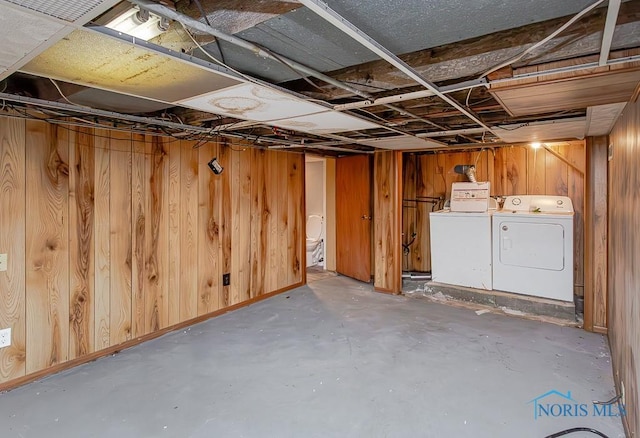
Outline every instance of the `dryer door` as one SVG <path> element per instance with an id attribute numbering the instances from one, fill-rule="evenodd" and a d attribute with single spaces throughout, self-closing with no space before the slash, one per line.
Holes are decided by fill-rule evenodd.
<path id="1" fill-rule="evenodd" d="M 560 271 L 564 269 L 564 227 L 560 224 L 528 222 L 516 222 L 502 221 L 499 226 L 499 246 L 500 262 L 505 265 Z"/>

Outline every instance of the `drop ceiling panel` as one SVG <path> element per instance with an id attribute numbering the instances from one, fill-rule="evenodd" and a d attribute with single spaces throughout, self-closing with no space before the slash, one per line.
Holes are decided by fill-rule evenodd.
<path id="1" fill-rule="evenodd" d="M 445 146 L 443 143 L 407 135 L 401 135 L 399 136 L 388 137 L 363 140 L 358 140 L 357 143 L 383 149 L 398 150 L 421 150 Z"/>
<path id="2" fill-rule="evenodd" d="M 561 140 L 562 139 L 583 139 L 586 129 L 586 117 L 577 117 L 575 118 L 556 120 L 545 122 L 537 122 L 525 124 L 520 124 L 502 125 L 493 127 L 492 131 L 499 136 L 501 140 L 508 143 Z"/>
<path id="3" fill-rule="evenodd" d="M 70 22 L 74 22 L 82 18 L 87 14 L 94 13 L 93 19 L 107 8 L 112 6 L 120 1 L 90 0 L 4 0 L 10 3 L 53 17 Z"/>
<path id="4" fill-rule="evenodd" d="M 318 135 L 351 131 L 356 131 L 379 128 L 380 126 L 354 116 L 336 111 L 328 111 L 326 112 L 275 121 L 269 123 L 284 128 Z"/>
<path id="5" fill-rule="evenodd" d="M 175 102 L 180 105 L 208 112 L 225 115 L 231 117 L 266 122 L 328 111 L 326 107 L 262 86 L 247 83 L 217 91 L 193 98 Z"/>
<path id="6" fill-rule="evenodd" d="M 215 90 L 239 84 L 239 81 L 228 76 L 182 60 L 176 57 L 167 56 L 152 50 L 85 29 L 78 29 L 45 51 L 26 65 L 21 70 L 30 74 L 57 79 L 73 83 L 166 102 L 176 101 Z"/>
<path id="7" fill-rule="evenodd" d="M 6 78 L 43 51 L 70 33 L 75 28 L 70 25 L 76 26 L 84 24 L 120 1 L 118 0 L 7 0 L 0 0 L 0 64 L 0 80 Z"/>
<path id="8" fill-rule="evenodd" d="M 35 16 L 29 11 L 25 11 L 0 3 L 0 38 L 2 42 L 0 45 L 0 79 L 4 78 L 3 73 L 13 73 L 12 67 L 51 38 L 65 29 L 64 25 L 60 23 Z"/>
<path id="9" fill-rule="evenodd" d="M 606 105 L 587 108 L 587 121 L 586 136 L 595 136 L 608 135 L 619 116 L 626 105 L 626 102 Z"/>
<path id="10" fill-rule="evenodd" d="M 614 103 L 627 102 L 633 94 L 640 81 L 640 69 L 634 69 L 580 77 L 569 78 L 556 81 L 542 82 L 511 87 L 500 85 L 498 89 L 493 87 L 489 90 L 511 115 L 519 116 L 575 109 L 582 109 L 588 107 Z"/>

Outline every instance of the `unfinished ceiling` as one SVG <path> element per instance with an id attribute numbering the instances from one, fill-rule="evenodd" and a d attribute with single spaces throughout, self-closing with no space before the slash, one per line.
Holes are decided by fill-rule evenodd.
<path id="1" fill-rule="evenodd" d="M 546 141 L 577 138 L 604 132 L 619 113 L 623 103 L 637 96 L 640 79 L 640 0 L 580 0 L 523 2 L 519 0 L 480 0 L 471 2 L 409 0 L 364 2 L 357 0 L 250 1 L 246 0 L 185 0 L 157 2 L 150 0 L 69 2 L 33 0 L 0 0 L 1 36 L 14 43 L 0 48 L 0 78 L 4 111 L 19 110 L 26 116 L 45 118 L 68 116 L 110 126 L 119 118 L 135 120 L 137 129 L 161 130 L 171 135 L 230 136 L 244 138 L 261 147 L 281 147 L 332 154 L 368 151 L 378 148 L 407 150 L 474 146 L 519 141 Z M 114 17 L 134 6 L 166 19 L 168 28 L 148 42 L 105 27 Z"/>

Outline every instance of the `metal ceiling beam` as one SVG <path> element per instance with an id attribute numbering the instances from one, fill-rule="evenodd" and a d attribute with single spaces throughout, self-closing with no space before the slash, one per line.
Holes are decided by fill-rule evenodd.
<path id="1" fill-rule="evenodd" d="M 488 131 L 484 128 L 465 128 L 467 129 L 462 129 L 442 131 L 425 133 L 421 133 L 417 134 L 417 137 L 424 138 L 432 138 L 449 136 L 454 135 L 460 135 L 477 134 L 482 133 Z"/>
<path id="2" fill-rule="evenodd" d="M 435 85 L 421 75 L 413 68 L 406 63 L 397 56 L 370 37 L 331 8 L 325 3 L 319 0 L 298 0 L 302 4 L 361 44 L 362 45 L 388 62 L 413 80 L 431 91 L 437 96 L 455 108 L 481 127 L 491 131 L 479 118 L 456 101 L 445 94 Z"/>
<path id="3" fill-rule="evenodd" d="M 387 104 L 407 101 L 434 96 L 436 94 L 432 91 L 427 89 L 396 95 L 383 97 L 373 100 L 361 101 L 335 105 L 332 108 L 338 111 L 343 111 Z M 488 85 L 487 80 L 483 78 L 459 83 L 439 88 L 442 93 L 450 93 Z"/>
<path id="4" fill-rule="evenodd" d="M 603 66 L 606 65 L 609 57 L 612 41 L 621 4 L 621 0 L 609 0 L 606 20 L 602 38 L 602 42 L 599 60 L 599 66 Z"/>

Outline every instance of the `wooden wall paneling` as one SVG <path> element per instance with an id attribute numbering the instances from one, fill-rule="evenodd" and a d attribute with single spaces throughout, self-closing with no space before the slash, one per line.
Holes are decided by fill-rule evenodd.
<path id="1" fill-rule="evenodd" d="M 297 153 L 286 153 L 288 172 L 288 211 L 287 215 L 288 219 L 287 239 L 288 243 L 288 259 L 287 286 L 302 282 L 302 272 L 306 267 L 302 266 L 303 260 L 301 252 L 303 239 L 305 243 L 304 249 L 306 250 L 306 235 L 303 236 L 305 224 L 301 221 L 304 214 L 304 155 Z"/>
<path id="2" fill-rule="evenodd" d="M 440 193 L 446 200 L 449 189 L 450 191 L 450 186 L 447 185 L 445 166 L 446 165 L 445 154 L 441 153 L 437 153 L 435 156 L 435 173 L 433 181 L 434 192 L 439 195 Z"/>
<path id="3" fill-rule="evenodd" d="M 26 223 L 26 373 L 32 373 L 66 361 L 68 357 L 69 335 L 69 267 L 68 232 L 69 215 L 68 194 L 69 189 L 68 144 L 68 131 L 64 128 L 29 120 L 26 124 L 26 209 L 29 213 Z"/>
<path id="4" fill-rule="evenodd" d="M 169 261 L 168 281 L 169 285 L 168 309 L 169 325 L 175 324 L 181 320 L 181 301 L 185 296 L 186 292 L 181 286 L 181 229 L 182 208 L 181 201 L 182 192 L 181 181 L 182 172 L 181 163 L 182 147 L 188 148 L 192 146 L 194 142 L 178 142 L 171 143 L 168 149 L 169 154 L 168 199 L 168 227 Z M 184 306 L 185 310 L 189 309 L 189 301 L 187 300 Z M 192 310 L 196 306 L 191 306 Z"/>
<path id="5" fill-rule="evenodd" d="M 638 254 L 640 254 L 640 214 L 640 193 L 638 189 L 640 182 L 640 101 L 628 103 L 610 134 L 609 142 L 612 146 L 612 156 L 609 162 L 608 177 L 608 198 L 609 202 L 608 215 L 608 330 L 615 381 L 619 393 L 623 384 L 625 388 L 626 410 L 627 415 L 622 417 L 625 426 L 627 436 L 640 437 L 640 279 L 638 273 Z"/>
<path id="6" fill-rule="evenodd" d="M 527 179 L 527 194 L 546 194 L 547 183 L 546 180 L 546 173 L 545 168 L 547 160 L 547 152 L 541 148 L 536 149 L 528 148 L 527 151 L 527 166 L 528 170 Z"/>
<path id="7" fill-rule="evenodd" d="M 146 310 L 145 320 L 147 333 L 155 331 L 168 326 L 169 309 L 168 304 L 169 256 L 168 183 L 169 163 L 168 146 L 170 141 L 168 137 L 151 136 L 150 140 L 152 149 L 150 174 L 148 180 L 150 188 L 149 197 L 146 204 L 148 209 L 147 216 L 150 220 L 147 236 L 147 274 L 148 288 L 145 302 Z"/>
<path id="8" fill-rule="evenodd" d="M 211 142 L 199 146 L 195 151 L 190 144 L 183 144 L 181 175 L 182 180 L 181 201 L 181 252 L 182 264 L 188 262 L 181 271 L 181 316 L 183 320 L 212 312 L 220 308 L 220 296 L 221 279 L 219 262 L 220 240 L 220 213 L 221 205 L 218 193 L 224 173 L 232 169 L 224 169 L 221 175 L 214 174 L 208 167 L 208 162 L 214 158 L 218 158 L 218 145 Z M 188 258 L 184 257 L 185 252 Z"/>
<path id="9" fill-rule="evenodd" d="M 402 228 L 400 212 L 402 191 L 402 153 L 397 151 L 387 151 L 381 152 L 375 151 L 374 158 L 374 253 L 375 264 L 374 271 L 374 287 L 378 290 L 393 293 L 399 293 L 401 289 L 401 232 Z"/>
<path id="10" fill-rule="evenodd" d="M 26 216 L 25 198 L 26 194 L 25 181 L 26 174 L 25 149 L 26 141 L 25 136 L 26 124 L 24 119 L 0 118 L 0 225 L 0 252 L 8 255 L 7 272 L 0 272 L 0 328 L 12 328 L 12 346 L 0 349 L 0 383 L 26 375 L 25 363 L 26 355 L 25 263 L 25 226 Z"/>
<path id="11" fill-rule="evenodd" d="M 584 259 L 586 279 L 585 283 L 584 326 L 589 331 L 606 332 L 607 322 L 607 185 L 607 176 L 608 138 L 604 137 L 591 137 L 587 139 L 587 152 L 586 157 L 587 171 L 586 196 L 585 203 L 586 235 Z"/>
<path id="12" fill-rule="evenodd" d="M 92 128 L 67 128 L 41 122 L 1 118 L 0 123 L 0 220 L 0 250 L 9 253 L 9 271 L 1 274 L 0 324 L 13 327 L 13 346 L 0 351 L 0 383 L 61 369 L 65 362 L 75 364 L 132 341 L 213 312 L 232 303 L 228 294 L 221 293 L 221 274 L 230 271 L 240 287 L 234 301 L 241 302 L 304 281 L 304 232 L 303 155 L 280 152 L 251 150 L 237 153 L 236 169 L 231 161 L 231 147 L 212 144 L 195 151 L 191 142 Z M 225 169 L 222 175 L 212 175 L 205 163 L 216 154 Z M 199 282 L 210 288 L 210 299 L 199 309 Z M 232 272 L 231 259 L 238 245 L 248 249 L 240 252 Z M 231 186 L 233 176 L 237 174 L 240 184 Z M 232 236 L 235 221 L 241 228 Z M 237 194 L 236 206 L 230 201 Z"/>
<path id="13" fill-rule="evenodd" d="M 95 176 L 94 191 L 94 278 L 89 280 L 94 282 L 93 292 L 94 296 L 94 352 L 110 346 L 110 304 L 111 282 L 110 247 L 110 203 L 111 197 L 110 186 L 110 135 L 108 130 L 102 129 L 95 129 L 93 133 L 95 135 L 94 142 L 95 149 L 94 154 L 94 172 Z"/>
<path id="14" fill-rule="evenodd" d="M 585 201 L 585 163 L 586 157 L 584 140 L 579 142 L 569 142 L 559 145 L 558 152 L 581 171 L 581 172 L 569 166 L 568 171 L 567 183 L 568 187 L 568 194 L 574 206 L 574 293 L 579 296 L 584 296 L 584 248 L 585 234 L 584 223 Z"/>
<path id="15" fill-rule="evenodd" d="M 230 293 L 230 304 L 232 305 L 248 299 L 251 269 L 250 261 L 251 225 L 251 153 L 250 149 L 236 149 L 231 151 L 232 171 L 232 212 L 233 218 L 232 237 L 233 247 L 231 261 L 231 271 L 232 275 Z"/>
<path id="16" fill-rule="evenodd" d="M 495 169 L 496 161 L 496 155 L 497 151 L 496 148 L 488 148 L 487 151 L 486 161 L 487 171 L 487 180 L 491 182 L 490 193 L 491 196 L 496 196 L 497 194 L 495 184 L 495 177 L 496 173 Z"/>
<path id="17" fill-rule="evenodd" d="M 268 263 L 267 254 L 268 218 L 269 214 L 265 205 L 266 201 L 266 191 L 265 182 L 267 170 L 267 162 L 265 149 L 251 149 L 251 215 L 252 219 L 251 230 L 251 278 L 250 289 L 252 297 L 265 294 L 265 267 Z"/>
<path id="18" fill-rule="evenodd" d="M 94 135 L 93 128 L 79 127 L 69 131 L 69 219 L 68 223 L 69 237 L 70 292 L 69 325 L 69 360 L 94 352 L 94 300 L 95 263 L 94 226 L 95 208 L 94 204 L 95 154 Z"/>
<path id="19" fill-rule="evenodd" d="M 497 189 L 491 191 L 499 196 L 505 196 L 523 194 L 528 193 L 527 184 L 528 169 L 527 162 L 527 149 L 517 146 L 508 146 L 510 147 L 499 148 L 496 152 L 496 157 L 494 171 L 495 173 L 492 180 L 492 185 L 495 184 Z M 539 167 L 544 173 L 544 162 L 541 162 Z"/>
<path id="20" fill-rule="evenodd" d="M 264 207 L 265 213 L 267 216 L 267 263 L 265 281 L 265 286 L 267 290 L 274 290 L 278 289 L 279 281 L 279 249 L 280 245 L 278 228 L 279 220 L 279 197 L 278 184 L 280 172 L 279 171 L 279 152 L 268 151 L 266 154 L 266 168 L 265 183 L 266 193 Z"/>
<path id="21" fill-rule="evenodd" d="M 131 339 L 133 327 L 132 310 L 132 302 L 135 292 L 131 289 L 142 283 L 132 276 L 138 273 L 137 266 L 138 260 L 136 252 L 138 248 L 134 244 L 135 233 L 138 229 L 138 220 L 145 220 L 133 215 L 137 210 L 141 180 L 137 175 L 133 186 L 134 175 L 132 165 L 134 161 L 138 162 L 139 155 L 132 154 L 132 133 L 112 131 L 110 141 L 110 161 L 109 165 L 110 179 L 110 208 L 109 217 L 110 239 L 110 296 L 109 331 L 110 345 L 116 345 Z M 131 193 L 135 184 L 137 192 L 135 198 Z M 142 233 L 144 230 L 144 223 L 142 223 Z"/>
<path id="22" fill-rule="evenodd" d="M 417 181 L 421 182 L 417 189 L 417 195 L 422 196 L 437 197 L 446 195 L 444 187 L 438 187 L 436 181 L 443 183 L 441 174 L 437 174 L 438 170 L 436 155 L 425 155 L 421 157 L 419 169 L 419 174 L 422 177 Z M 443 202 L 436 205 L 432 204 L 425 204 L 425 209 L 421 214 L 420 218 L 418 247 L 422 258 L 419 271 L 431 271 L 430 223 L 430 212 L 443 207 Z"/>
<path id="23" fill-rule="evenodd" d="M 181 158 L 179 170 L 180 184 L 180 197 L 179 226 L 180 246 L 178 252 L 180 259 L 179 290 L 178 294 L 179 306 L 179 321 L 184 321 L 218 309 L 219 303 L 219 280 L 218 265 L 219 237 L 218 230 L 219 200 L 214 191 L 221 177 L 212 173 L 206 164 L 217 155 L 217 147 L 215 143 L 208 143 L 194 150 L 194 142 L 181 142 L 179 147 Z M 200 302 L 204 304 L 203 308 L 198 307 Z"/>
<path id="24" fill-rule="evenodd" d="M 217 193 L 221 200 L 220 233 L 221 248 L 220 253 L 220 278 L 227 273 L 231 274 L 232 241 L 232 204 L 231 179 L 233 171 L 231 159 L 231 150 L 224 140 L 218 145 L 219 149 L 218 155 L 220 164 L 224 167 L 224 171 L 219 175 L 221 178 L 220 193 Z M 230 306 L 230 286 L 222 286 L 219 298 L 219 308 L 224 308 Z M 232 274 L 231 276 L 231 282 L 235 281 Z"/>
<path id="25" fill-rule="evenodd" d="M 147 174 L 146 169 L 150 167 L 151 157 L 151 150 L 147 146 L 146 136 L 133 133 L 132 138 L 132 190 L 131 199 L 132 205 L 131 209 L 132 215 L 132 250 L 133 254 L 132 271 L 132 303 L 131 307 L 132 329 L 132 336 L 137 337 L 146 334 L 145 321 L 146 270 L 146 247 L 145 243 L 148 224 L 146 201 L 148 196 Z"/>
<path id="26" fill-rule="evenodd" d="M 550 195 L 568 196 L 568 174 L 569 166 L 551 153 L 547 151 L 546 156 L 545 175 L 546 183 L 545 194 Z M 550 149 L 558 152 L 558 146 L 549 146 Z"/>
<path id="27" fill-rule="evenodd" d="M 451 194 L 452 182 L 463 182 L 468 180 L 466 176 L 455 173 L 454 168 L 456 165 L 463 164 L 473 164 L 471 159 L 469 157 L 470 154 L 465 152 L 459 152 L 453 153 L 444 154 L 444 171 L 446 183 L 446 188 L 447 198 L 450 198 Z"/>
<path id="28" fill-rule="evenodd" d="M 416 223 L 415 231 L 417 235 L 414 243 L 411 248 L 411 258 L 412 270 L 424 272 L 431 270 L 430 255 L 429 214 L 434 206 L 434 204 L 425 202 L 417 202 L 415 211 Z M 417 157 L 415 165 L 415 195 L 418 200 L 424 201 L 425 196 L 433 197 L 433 175 L 435 171 L 434 167 L 428 167 L 428 164 L 432 162 L 433 155 L 421 155 Z M 405 183 L 403 181 L 403 188 Z"/>
<path id="29" fill-rule="evenodd" d="M 477 169 L 478 181 L 489 181 L 493 178 L 492 165 L 490 170 L 489 162 L 493 163 L 493 152 L 491 148 L 484 148 L 477 152 L 474 158 L 474 163 Z"/>
<path id="30" fill-rule="evenodd" d="M 494 160 L 494 173 L 491 182 L 491 192 L 493 195 L 502 196 L 506 195 L 507 191 L 507 161 L 506 148 L 497 148 Z"/>
<path id="31" fill-rule="evenodd" d="M 288 258 L 289 254 L 288 229 L 289 224 L 288 217 L 289 212 L 288 207 L 289 200 L 288 193 L 288 186 L 289 174 L 287 152 L 276 152 L 278 159 L 278 173 L 277 177 L 278 181 L 277 187 L 278 197 L 278 273 L 278 289 L 286 286 L 289 280 L 288 276 L 289 268 Z"/>
<path id="32" fill-rule="evenodd" d="M 242 252 L 238 245 L 238 238 L 241 233 L 240 228 L 240 223 L 248 219 L 247 217 L 239 217 L 240 209 L 241 185 L 240 157 L 239 152 L 231 149 L 229 154 L 231 164 L 230 168 L 231 174 L 230 184 L 231 190 L 231 214 L 233 218 L 231 229 L 231 239 L 232 245 L 230 270 L 231 274 L 231 282 L 229 290 L 229 299 L 227 305 L 232 305 L 239 301 L 239 291 L 241 288 L 242 280 L 240 273 L 239 259 Z"/>
<path id="33" fill-rule="evenodd" d="M 403 161 L 403 180 L 402 225 L 402 241 L 403 245 L 407 245 L 411 242 L 413 233 L 417 233 L 417 225 L 416 220 L 418 205 L 416 201 L 416 188 L 417 182 L 416 167 L 419 156 L 412 154 L 405 154 Z M 414 270 L 414 245 L 412 244 L 407 250 L 403 246 L 402 259 L 402 266 L 403 270 Z"/>

